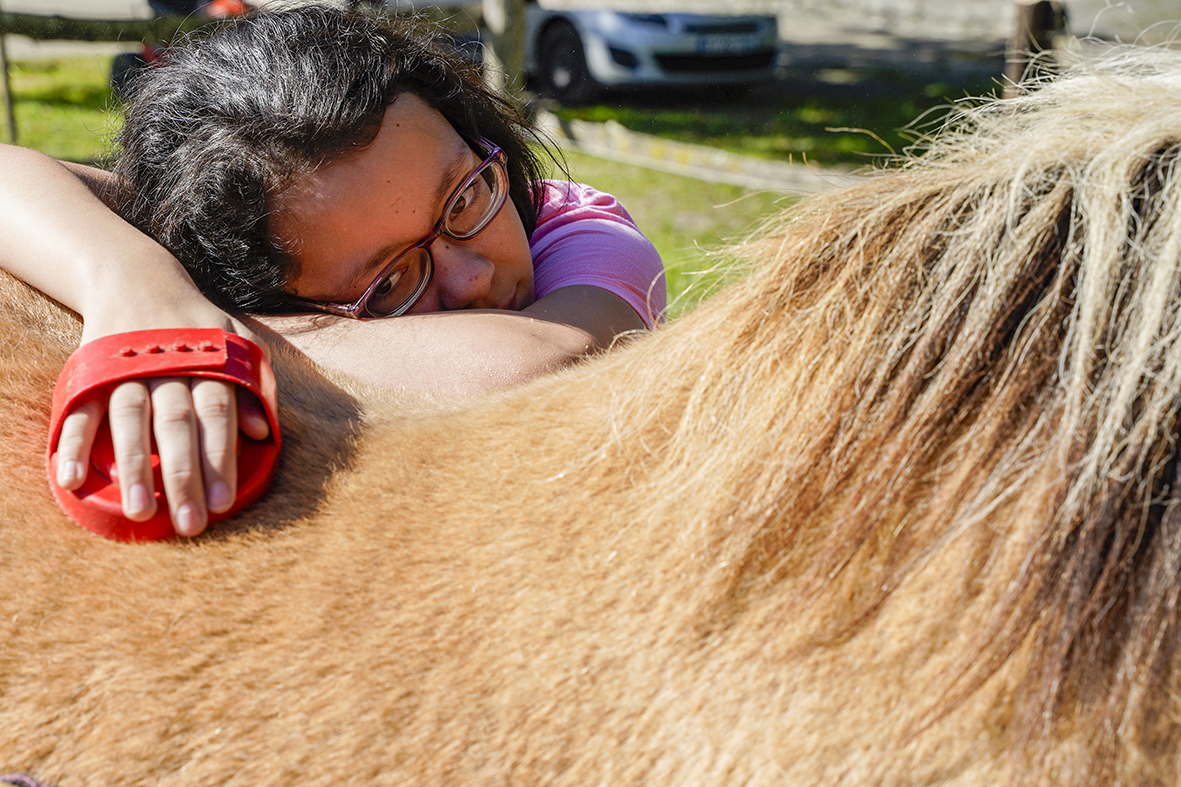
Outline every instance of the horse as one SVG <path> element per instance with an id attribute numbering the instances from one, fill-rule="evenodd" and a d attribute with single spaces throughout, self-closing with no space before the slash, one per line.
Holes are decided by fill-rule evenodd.
<path id="1" fill-rule="evenodd" d="M 1115 49 L 1009 98 L 963 105 L 920 154 L 789 209 L 731 252 L 746 274 L 693 311 L 646 337 L 518 389 L 472 400 L 419 400 L 325 374 L 272 336 L 285 448 L 273 489 L 254 507 L 196 540 L 120 545 L 73 526 L 52 502 L 42 463 L 52 383 L 80 333 L 73 315 L 8 279 L 0 319 L 0 467 L 0 766 L 57 785 L 685 785 L 1175 784 L 1181 769 L 1179 420 L 1181 371 L 1181 55 L 1163 50 Z"/>

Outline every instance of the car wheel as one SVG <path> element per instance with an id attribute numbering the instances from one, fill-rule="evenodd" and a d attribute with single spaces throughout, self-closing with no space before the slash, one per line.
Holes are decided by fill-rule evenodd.
<path id="1" fill-rule="evenodd" d="M 587 69 L 583 46 L 577 31 L 567 22 L 559 21 L 546 28 L 540 39 L 537 52 L 538 66 L 538 78 L 543 95 L 554 98 L 562 104 L 573 105 L 586 103 L 598 92 L 598 86 Z"/>

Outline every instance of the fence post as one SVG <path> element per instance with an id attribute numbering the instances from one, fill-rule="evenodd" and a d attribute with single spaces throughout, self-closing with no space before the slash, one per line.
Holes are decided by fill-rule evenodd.
<path id="1" fill-rule="evenodd" d="M 9 66 L 6 47 L 7 28 L 4 22 L 3 9 L 0 5 L 0 71 L 2 71 L 3 88 L 10 143 L 16 144 L 18 139 L 11 86 Z"/>
<path id="2" fill-rule="evenodd" d="M 485 25 L 489 38 L 485 46 L 485 76 L 490 85 L 501 92 L 515 94 L 524 84 L 524 70 L 525 0 L 483 0 L 482 9 Z"/>
<path id="3" fill-rule="evenodd" d="M 1040 53 L 1053 50 L 1055 37 L 1066 31 L 1066 11 L 1060 0 L 1015 0 L 1017 7 L 1017 16 L 1014 32 L 1008 43 L 1006 54 L 1005 79 L 1005 95 L 1009 97 L 1016 95 L 1018 85 L 1037 71 L 1043 70 L 1034 65 Z"/>

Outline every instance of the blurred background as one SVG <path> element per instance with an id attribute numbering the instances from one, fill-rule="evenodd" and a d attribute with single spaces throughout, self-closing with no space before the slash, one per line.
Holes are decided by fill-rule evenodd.
<path id="1" fill-rule="evenodd" d="M 910 150 L 943 122 L 956 101 L 1004 92 L 1007 49 L 1011 79 L 1017 41 L 1051 48 L 1070 58 L 1098 39 L 1166 46 L 1178 36 L 1181 0 L 1066 0 L 1038 3 L 998 0 L 506 0 L 420 2 L 416 0 L 351 0 L 388 13 L 425 12 L 455 32 L 456 44 L 487 64 L 506 63 L 504 80 L 536 113 L 570 176 L 618 196 L 664 256 L 677 313 L 689 308 L 729 275 L 721 249 L 802 195 L 841 184 Z M 0 37 L 6 68 L 0 141 L 15 141 L 59 158 L 100 165 L 109 158 L 120 121 L 119 94 L 124 73 L 144 66 L 179 28 L 192 28 L 209 17 L 238 13 L 238 0 L 0 0 Z M 255 0 L 263 12 L 298 0 Z"/>

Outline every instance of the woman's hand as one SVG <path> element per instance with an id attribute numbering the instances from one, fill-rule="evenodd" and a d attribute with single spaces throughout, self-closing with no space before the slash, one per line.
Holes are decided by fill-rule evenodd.
<path id="1" fill-rule="evenodd" d="M 144 521 L 157 513 L 151 459 L 154 437 L 170 516 L 178 535 L 194 536 L 205 530 L 209 512 L 222 513 L 235 502 L 237 485 L 236 459 L 239 429 L 252 439 L 265 439 L 270 429 L 260 403 L 248 392 L 229 383 L 201 378 L 168 377 L 128 381 L 114 388 L 108 400 L 94 399 L 85 402 L 65 417 L 56 449 L 57 483 L 65 489 L 77 489 L 86 481 L 94 439 L 105 414 L 108 418 L 124 515 L 134 521 Z M 150 327 L 217 327 L 256 341 L 251 331 L 202 299 L 164 314 L 137 315 L 133 326 L 120 319 L 113 326 L 98 319 L 86 320 L 83 343 L 102 336 Z"/>
<path id="2" fill-rule="evenodd" d="M 57 482 L 65 489 L 78 489 L 86 480 L 93 443 L 105 413 L 109 420 L 124 515 L 134 521 L 144 521 L 157 513 L 151 460 L 153 436 L 160 458 L 164 492 L 177 534 L 194 537 L 205 529 L 209 512 L 225 512 L 236 499 L 237 470 L 236 453 L 239 429 L 253 439 L 265 439 L 270 428 L 259 403 L 251 394 L 229 383 L 197 378 L 173 377 L 126 382 L 114 389 L 108 401 L 92 398 L 65 418 L 57 446 Z"/>

